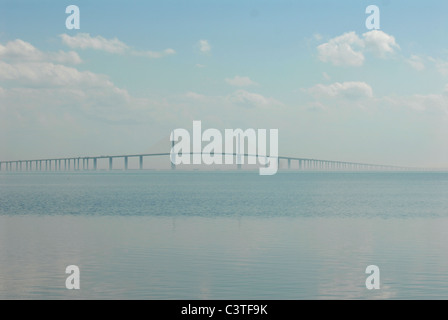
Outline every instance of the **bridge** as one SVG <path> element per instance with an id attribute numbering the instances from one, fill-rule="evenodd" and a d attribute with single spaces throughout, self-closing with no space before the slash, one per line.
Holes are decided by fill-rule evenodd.
<path id="1" fill-rule="evenodd" d="M 40 159 L 28 160 L 0 161 L 0 171 L 13 172 L 22 172 L 39 171 L 43 172 L 66 171 L 94 171 L 98 170 L 98 164 L 100 160 L 104 160 L 108 161 L 108 170 L 114 170 L 114 160 L 118 159 L 122 159 L 124 163 L 120 168 L 115 167 L 115 169 L 129 170 L 129 159 L 134 158 L 138 158 L 138 170 L 144 170 L 144 158 L 170 156 L 170 153 L 150 153 L 148 154 L 107 155 L 97 156 L 71 157 Z M 295 169 L 303 171 L 405 171 L 409 171 L 422 170 L 424 169 L 397 166 L 361 163 L 295 157 L 279 156 L 277 157 L 278 164 L 278 168 L 285 168 L 292 169 L 294 163 L 296 164 Z M 246 158 L 251 157 L 266 157 L 252 154 L 221 153 L 222 156 L 229 155 Z M 171 169 L 177 168 L 170 160 Z M 237 164 L 238 169 L 242 168 L 242 164 Z M 190 152 L 191 155 L 195 153 Z"/>

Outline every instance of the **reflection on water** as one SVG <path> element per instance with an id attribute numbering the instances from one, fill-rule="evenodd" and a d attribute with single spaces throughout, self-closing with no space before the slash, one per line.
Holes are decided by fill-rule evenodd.
<path id="1" fill-rule="evenodd" d="M 423 173 L 377 174 L 279 174 L 272 179 L 251 173 L 151 173 L 133 174 L 103 173 L 99 174 L 0 175 L 0 299 L 30 298 L 227 299 L 293 299 L 346 298 L 350 299 L 419 298 L 448 298 L 448 254 L 448 196 L 448 175 Z M 81 291 L 65 290 L 65 267 L 74 264 L 81 268 Z M 381 272 L 381 290 L 365 289 L 365 268 L 372 264 L 379 265 Z"/>

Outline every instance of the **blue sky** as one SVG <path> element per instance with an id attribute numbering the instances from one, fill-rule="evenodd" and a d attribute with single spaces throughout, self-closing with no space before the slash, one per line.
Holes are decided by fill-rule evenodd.
<path id="1" fill-rule="evenodd" d="M 448 25 L 445 16 L 448 4 L 440 1 L 379 1 L 159 1 L 0 1 L 0 158 L 6 160 L 46 157 L 145 152 L 179 126 L 190 130 L 193 120 L 202 120 L 205 127 L 228 128 L 279 128 L 280 154 L 340 160 L 410 165 L 448 166 L 448 151 L 446 145 L 448 129 L 448 40 L 445 35 Z M 67 30 L 65 7 L 72 4 L 79 6 L 81 13 L 81 30 Z M 371 3 L 380 7 L 381 29 L 376 31 L 367 30 L 365 9 Z"/>

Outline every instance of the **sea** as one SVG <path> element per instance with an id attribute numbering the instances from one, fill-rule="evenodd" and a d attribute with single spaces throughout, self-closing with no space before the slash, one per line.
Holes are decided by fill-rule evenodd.
<path id="1" fill-rule="evenodd" d="M 257 171 L 121 171 L 89 172 L 24 172 L 0 174 L 0 299 L 220 299 L 268 300 L 337 299 L 448 299 L 448 172 L 319 172 L 281 171 L 273 176 L 260 176 Z M 67 288 L 67 266 L 78 266 L 80 289 Z M 366 271 L 369 266 L 376 266 L 376 288 L 367 288 L 371 273 Z"/>

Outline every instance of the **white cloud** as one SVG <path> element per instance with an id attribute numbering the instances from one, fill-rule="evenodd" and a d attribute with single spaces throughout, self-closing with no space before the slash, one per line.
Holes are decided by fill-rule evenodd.
<path id="1" fill-rule="evenodd" d="M 166 49 L 164 50 L 159 52 L 151 51 L 132 51 L 132 54 L 136 56 L 141 56 L 151 58 L 161 58 L 165 56 L 172 55 L 176 53 L 175 50 L 171 49 Z"/>
<path id="2" fill-rule="evenodd" d="M 199 40 L 199 48 L 202 53 L 209 53 L 211 51 L 211 47 L 207 40 Z"/>
<path id="3" fill-rule="evenodd" d="M 261 94 L 257 93 L 249 92 L 243 89 L 239 89 L 227 95 L 223 96 L 216 96 L 200 94 L 196 92 L 190 91 L 183 95 L 190 100 L 192 100 L 196 103 L 200 103 L 208 109 L 211 107 L 218 107 L 223 110 L 234 107 L 234 108 L 238 108 L 242 106 L 247 108 L 260 107 L 279 106 L 283 104 L 272 97 L 266 97 Z"/>
<path id="4" fill-rule="evenodd" d="M 399 47 L 394 37 L 378 30 L 373 30 L 362 34 L 363 38 L 361 38 L 353 31 L 334 38 L 325 43 L 320 45 L 317 47 L 319 59 L 324 62 L 329 62 L 336 66 L 352 66 L 357 67 L 362 66 L 365 60 L 364 52 L 372 52 L 376 57 L 385 58 L 395 53 Z"/>
<path id="5" fill-rule="evenodd" d="M 204 68 L 207 66 L 200 64 L 196 64 L 195 67 L 198 68 Z"/>
<path id="6" fill-rule="evenodd" d="M 225 80 L 229 85 L 241 87 L 248 86 L 257 85 L 257 83 L 253 81 L 248 77 L 242 77 L 237 75 L 233 78 L 226 78 Z"/>
<path id="7" fill-rule="evenodd" d="M 436 71 L 443 75 L 443 76 L 447 76 L 448 74 L 448 61 L 438 58 L 434 58 L 430 56 L 426 56 L 410 55 L 412 56 L 404 61 L 414 69 L 418 71 L 421 71 L 434 67 Z"/>
<path id="8" fill-rule="evenodd" d="M 0 59 L 4 61 L 36 62 L 43 61 L 50 61 L 59 63 L 74 64 L 78 64 L 82 62 L 82 61 L 78 54 L 72 51 L 68 52 L 61 51 L 57 52 L 51 52 L 45 53 L 39 50 L 29 43 L 19 39 L 9 42 L 4 45 L 0 45 Z"/>
<path id="9" fill-rule="evenodd" d="M 186 93 L 185 96 L 190 99 L 197 100 L 205 100 L 206 98 L 206 96 L 201 94 L 197 94 L 199 93 L 189 91 L 189 92 Z"/>
<path id="10" fill-rule="evenodd" d="M 367 83 L 363 82 L 345 82 L 341 83 L 338 82 L 328 85 L 319 84 L 305 91 L 311 94 L 317 98 L 339 98 L 339 97 L 351 99 L 368 98 L 373 97 L 373 91 L 371 87 Z"/>
<path id="11" fill-rule="evenodd" d="M 445 76 L 448 75 L 448 61 L 443 60 L 441 59 L 437 59 L 432 57 L 428 57 L 428 60 L 434 64 L 436 68 L 439 73 Z"/>
<path id="12" fill-rule="evenodd" d="M 176 53 L 173 49 L 169 48 L 162 51 L 142 51 L 131 49 L 128 45 L 121 41 L 116 38 L 111 39 L 107 39 L 101 36 L 92 37 L 89 33 L 80 33 L 75 36 L 70 36 L 65 34 L 60 35 L 63 43 L 68 46 L 72 48 L 81 49 L 91 49 L 103 51 L 115 54 L 122 54 L 129 53 L 136 56 L 141 56 L 151 58 L 160 58 L 165 56 L 172 55 Z"/>
<path id="13" fill-rule="evenodd" d="M 12 83 L 26 86 L 28 85 L 44 87 L 51 86 L 60 86 L 78 87 L 80 86 L 97 87 L 112 86 L 111 82 L 104 76 L 98 75 L 88 71 L 79 71 L 75 68 L 49 62 L 33 62 L 9 64 L 0 60 L 0 81 L 8 81 Z"/>
<path id="14" fill-rule="evenodd" d="M 110 119 L 116 115 L 107 115 L 106 109 L 101 109 L 107 106 L 113 109 L 114 103 L 126 104 L 131 98 L 127 91 L 116 87 L 107 76 L 87 71 L 80 71 L 73 67 L 62 64 L 69 62 L 75 62 L 77 55 L 55 53 L 51 52 L 42 52 L 30 44 L 21 40 L 17 40 L 0 46 L 0 56 L 4 59 L 0 60 L 0 82 L 6 84 L 9 88 L 2 91 L 2 99 L 12 99 L 7 105 L 24 106 L 16 109 L 23 119 L 25 113 L 19 111 L 25 109 L 30 105 L 39 105 L 39 109 L 44 108 L 45 104 L 51 104 L 56 107 L 75 102 L 75 106 L 84 111 L 89 110 L 91 115 L 98 115 L 97 111 L 101 110 L 101 117 Z M 122 112 L 120 116 L 126 114 Z"/>
<path id="15" fill-rule="evenodd" d="M 313 35 L 314 39 L 318 41 L 322 40 L 322 38 L 323 38 L 321 34 L 317 33 L 316 33 L 314 34 Z"/>
<path id="16" fill-rule="evenodd" d="M 408 59 L 405 61 L 413 68 L 418 71 L 421 71 L 425 69 L 425 65 L 423 59 L 420 57 L 416 55 L 413 55 Z"/>
<path id="17" fill-rule="evenodd" d="M 391 54 L 395 53 L 395 50 L 400 48 L 396 42 L 394 37 L 385 33 L 385 32 L 378 30 L 373 30 L 363 34 L 364 40 L 364 45 L 366 49 L 371 52 L 378 57 L 384 58 Z"/>
<path id="18" fill-rule="evenodd" d="M 259 107 L 264 107 L 274 105 L 281 105 L 281 103 L 273 98 L 267 98 L 260 94 L 252 93 L 241 89 L 236 91 L 227 98 L 230 102 L 240 104 Z"/>
<path id="19" fill-rule="evenodd" d="M 68 52 L 60 51 L 59 52 L 47 53 L 47 56 L 49 60 L 57 63 L 68 64 L 78 64 L 82 63 L 82 61 L 77 52 L 72 51 Z"/>
<path id="20" fill-rule="evenodd" d="M 92 49 L 104 51 L 111 53 L 123 53 L 129 48 L 127 45 L 116 38 L 112 39 L 106 39 L 101 36 L 92 37 L 87 33 L 80 33 L 75 36 L 70 36 L 66 34 L 60 35 L 63 43 L 68 46 L 72 48 L 87 49 Z"/>
<path id="21" fill-rule="evenodd" d="M 397 107 L 403 107 L 417 111 L 430 113 L 433 114 L 441 114 L 448 115 L 448 84 L 442 93 L 438 94 L 416 94 L 409 96 L 405 96 L 399 97 L 393 96 L 385 97 L 384 100 L 391 105 Z"/>
<path id="22" fill-rule="evenodd" d="M 332 39 L 328 42 L 320 45 L 317 47 L 319 59 L 324 62 L 329 62 L 337 66 L 361 66 L 364 61 L 364 56 L 360 49 L 362 48 L 363 44 L 362 40 L 357 36 L 355 32 L 349 32 L 337 37 Z"/>

